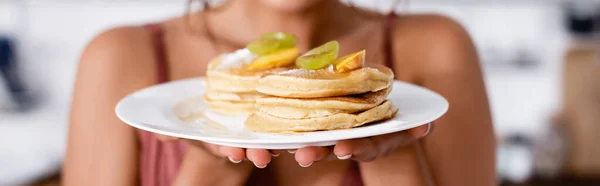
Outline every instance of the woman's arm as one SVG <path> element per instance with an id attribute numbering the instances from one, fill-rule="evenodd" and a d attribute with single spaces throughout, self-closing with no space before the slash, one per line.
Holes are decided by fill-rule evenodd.
<path id="1" fill-rule="evenodd" d="M 446 50 L 440 48 L 437 55 L 433 55 L 426 68 L 431 69 L 424 72 L 423 85 L 443 95 L 449 102 L 451 106 L 447 114 L 436 123 L 435 131 L 430 137 L 423 139 L 423 146 L 435 180 L 440 185 L 473 186 L 496 185 L 495 164 L 495 153 L 496 145 L 491 116 L 486 92 L 476 50 L 466 32 L 461 26 L 447 19 L 440 18 L 439 24 L 449 28 L 442 46 L 446 45 Z"/>
<path id="2" fill-rule="evenodd" d="M 406 72 L 406 68 L 413 70 L 412 78 L 418 83 L 441 94 L 449 101 L 450 107 L 448 112 L 435 123 L 433 132 L 418 143 L 409 147 L 397 149 L 393 154 L 368 163 L 361 163 L 361 169 L 367 185 L 387 185 L 392 182 L 396 185 L 427 185 L 431 184 L 447 186 L 482 186 L 495 185 L 495 141 L 486 93 L 476 51 L 466 31 L 456 22 L 440 16 L 415 16 L 407 19 L 399 20 L 394 46 L 396 66 L 395 72 Z M 400 43 L 410 43 L 415 45 L 398 44 Z M 399 76 L 409 75 L 408 72 Z"/>
<path id="3" fill-rule="evenodd" d="M 136 130 L 121 122 L 114 113 L 114 109 L 118 101 L 130 93 L 156 83 L 156 71 L 154 55 L 150 35 L 146 30 L 140 27 L 114 29 L 103 33 L 93 40 L 85 50 L 82 56 L 75 87 L 75 93 L 73 101 L 67 154 L 64 172 L 64 182 L 66 186 L 93 185 L 103 186 L 108 185 L 115 186 L 138 185 L 139 149 L 138 138 Z M 245 152 L 242 149 L 209 145 L 193 140 L 194 145 L 190 145 L 175 179 L 172 185 L 243 185 L 246 181 L 253 168 L 252 163 L 244 162 L 237 164 L 230 163 L 224 154 L 231 154 L 238 155 Z M 243 157 L 233 157 L 242 160 Z"/>
<path id="4" fill-rule="evenodd" d="M 63 178 L 65 186 L 94 185 L 102 186 L 109 185 L 115 186 L 138 185 L 138 144 L 136 132 L 133 128 L 122 123 L 114 113 L 114 108 L 117 102 L 127 94 L 155 83 L 153 64 L 153 59 L 148 57 L 151 49 L 143 46 L 151 46 L 148 42 L 149 35 L 142 28 L 121 28 L 108 31 L 96 37 L 87 47 L 82 55 L 76 80 L 70 122 L 67 152 Z"/>

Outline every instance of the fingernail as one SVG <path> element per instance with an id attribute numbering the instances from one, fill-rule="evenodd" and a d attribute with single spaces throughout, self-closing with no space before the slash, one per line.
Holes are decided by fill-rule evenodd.
<path id="1" fill-rule="evenodd" d="M 428 127 L 426 133 L 421 137 L 425 137 L 428 136 L 432 129 L 433 122 L 429 124 L 428 123 Z"/>
<path id="2" fill-rule="evenodd" d="M 270 152 L 271 156 L 276 157 L 280 156 L 280 153 L 271 153 Z"/>
<path id="3" fill-rule="evenodd" d="M 289 153 L 294 154 L 295 154 L 296 150 L 288 150 Z"/>
<path id="4" fill-rule="evenodd" d="M 266 165 L 260 166 L 253 162 L 256 167 L 262 169 L 268 166 Z"/>
<path id="5" fill-rule="evenodd" d="M 341 156 L 337 156 L 338 159 L 342 160 L 346 160 L 351 158 L 352 156 L 352 154 L 348 154 L 348 155 Z"/>
<path id="6" fill-rule="evenodd" d="M 300 166 L 305 168 L 308 167 L 309 167 L 314 163 L 312 162 L 306 165 L 305 165 L 299 163 Z"/>
<path id="7" fill-rule="evenodd" d="M 242 162 L 242 160 L 234 160 L 232 157 L 228 156 L 229 161 L 233 162 L 231 163 L 237 163 L 235 164 Z"/>

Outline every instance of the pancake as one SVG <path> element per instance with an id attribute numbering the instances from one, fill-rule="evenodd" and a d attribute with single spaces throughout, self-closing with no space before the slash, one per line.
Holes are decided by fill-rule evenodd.
<path id="1" fill-rule="evenodd" d="M 295 108 L 291 107 L 271 106 L 258 106 L 258 112 L 267 113 L 272 116 L 291 119 L 300 119 L 320 117 L 328 116 L 340 113 L 354 113 L 359 111 L 353 110 L 331 109 L 315 109 Z"/>
<path id="2" fill-rule="evenodd" d="M 303 69 L 295 69 L 279 72 L 275 72 L 260 79 L 256 88 L 257 91 L 264 94 L 282 97 L 301 98 L 315 98 L 340 96 L 370 92 L 375 92 L 390 87 L 393 81 L 394 76 L 392 71 L 388 68 L 380 65 L 371 65 L 366 67 L 346 73 L 337 73 L 330 69 L 309 70 Z"/>
<path id="3" fill-rule="evenodd" d="M 211 110 L 220 114 L 227 115 L 246 116 L 252 113 L 256 110 L 255 103 L 253 102 L 244 102 L 232 101 L 214 100 L 210 99 L 205 96 L 204 97 L 204 102 L 209 106 L 210 110 Z"/>
<path id="4" fill-rule="evenodd" d="M 233 55 L 229 55 L 225 54 L 217 57 L 211 60 L 208 65 L 207 74 L 207 82 L 213 89 L 221 91 L 232 92 L 251 92 L 255 91 L 257 85 L 262 76 L 276 72 L 284 71 L 291 68 L 278 68 L 260 71 L 255 71 L 247 70 L 247 66 L 248 66 L 252 58 L 229 57 Z M 233 58 L 235 59 L 228 59 Z"/>
<path id="5" fill-rule="evenodd" d="M 391 86 L 382 90 L 360 94 L 339 96 L 335 97 L 315 98 L 293 98 L 287 97 L 265 96 L 259 98 L 255 101 L 261 106 L 267 106 L 271 105 L 276 106 L 283 106 L 303 108 L 310 109 L 335 109 L 358 110 L 366 110 L 376 106 L 380 104 L 385 101 L 392 89 Z"/>
<path id="6" fill-rule="evenodd" d="M 301 119 L 291 119 L 274 116 L 267 113 L 259 112 L 255 112 L 246 119 L 245 126 L 249 131 L 258 132 L 302 132 L 326 130 L 346 129 L 361 126 L 365 124 L 387 119 L 392 118 L 397 113 L 398 109 L 392 105 L 391 101 L 388 100 L 377 106 L 363 112 L 351 114 L 345 113 L 339 113 L 327 116 L 321 117 Z"/>
<path id="7" fill-rule="evenodd" d="M 255 111 L 255 100 L 262 95 L 255 90 L 259 79 L 263 76 L 270 73 L 284 71 L 290 68 L 280 68 L 267 70 L 257 71 L 248 70 L 247 68 L 250 63 L 256 56 L 245 49 L 241 49 L 234 52 L 217 56 L 210 61 L 207 67 L 207 76 L 205 80 L 206 91 L 204 97 L 206 103 L 210 109 L 221 114 L 232 115 L 247 115 Z"/>
<path id="8" fill-rule="evenodd" d="M 392 87 L 389 87 L 383 90 L 361 94 L 335 97 L 321 98 L 288 98 L 269 96 L 262 97 L 256 100 L 259 111 L 265 113 L 278 117 L 296 119 L 319 117 L 332 115 L 340 113 L 355 113 L 370 109 L 379 105 L 384 102 L 391 91 Z"/>
<path id="9" fill-rule="evenodd" d="M 214 100 L 227 101 L 248 102 L 254 102 L 263 95 L 257 92 L 229 92 L 217 90 L 214 89 L 207 85 L 205 95 L 208 99 Z"/>

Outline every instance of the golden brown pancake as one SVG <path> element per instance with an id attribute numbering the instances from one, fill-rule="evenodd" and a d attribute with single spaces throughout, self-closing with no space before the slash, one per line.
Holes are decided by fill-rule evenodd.
<path id="1" fill-rule="evenodd" d="M 255 71 L 247 70 L 248 63 L 241 61 L 237 63 L 223 64 L 221 59 L 222 55 L 211 60 L 208 65 L 207 74 L 207 82 L 213 89 L 221 91 L 232 92 L 252 92 L 256 91 L 256 87 L 260 78 L 265 75 L 276 72 L 284 71 L 291 68 L 279 68 L 267 70 L 259 71 Z"/>
<path id="2" fill-rule="evenodd" d="M 246 102 L 232 101 L 214 100 L 210 99 L 205 96 L 204 97 L 204 102 L 208 105 L 211 110 L 220 114 L 227 115 L 248 115 L 252 113 L 256 110 L 255 103 L 253 102 Z"/>
<path id="3" fill-rule="evenodd" d="M 257 98 L 259 98 L 263 96 L 263 95 L 255 91 L 256 92 L 229 92 L 217 90 L 214 89 L 209 86 L 206 86 L 206 90 L 205 95 L 208 99 L 215 100 L 228 101 L 249 102 L 255 102 Z"/>
<path id="4" fill-rule="evenodd" d="M 340 113 L 322 117 L 299 119 L 295 119 L 283 118 L 271 115 L 267 113 L 260 112 L 256 112 L 248 117 L 245 123 L 246 130 L 247 129 L 254 132 L 301 132 L 325 130 L 346 129 L 360 126 L 369 123 L 391 118 L 397 113 L 398 109 L 392 105 L 391 101 L 385 101 L 384 103 L 363 112 L 350 114 L 346 113 Z"/>
<path id="5" fill-rule="evenodd" d="M 258 98 L 256 101 L 259 105 L 264 106 L 270 105 L 283 106 L 303 108 L 312 109 L 321 109 L 325 108 L 330 109 L 362 110 L 369 109 L 378 105 L 382 103 L 387 97 L 393 88 L 391 86 L 379 91 L 360 94 L 340 96 L 335 97 L 315 98 L 291 98 L 287 97 L 265 96 Z"/>
<path id="6" fill-rule="evenodd" d="M 246 70 L 251 59 L 242 57 L 228 58 L 228 53 L 214 58 L 209 63 L 207 69 L 207 77 L 205 78 L 206 88 L 204 99 L 208 106 L 214 111 L 222 114 L 241 115 L 247 115 L 255 111 L 254 101 L 262 95 L 255 90 L 257 84 L 259 79 L 266 74 L 286 70 L 290 68 L 282 68 L 259 71 Z M 235 51 L 240 52 L 241 50 Z"/>
<path id="7" fill-rule="evenodd" d="M 302 119 L 320 117 L 332 115 L 340 113 L 354 113 L 359 111 L 353 110 L 331 109 L 313 109 L 299 108 L 279 106 L 257 106 L 258 112 L 267 113 L 270 115 L 283 118 L 294 119 Z"/>
<path id="8" fill-rule="evenodd" d="M 297 119 L 319 117 L 331 115 L 339 113 L 354 113 L 359 112 L 373 108 L 385 101 L 392 88 L 391 86 L 383 90 L 361 94 L 335 97 L 321 98 L 286 98 L 270 96 L 267 96 L 257 99 L 257 107 L 260 112 L 267 113 L 271 115 L 284 118 Z"/>
<path id="9" fill-rule="evenodd" d="M 259 80 L 256 90 L 264 94 L 282 97 L 301 98 L 312 98 L 340 96 L 370 92 L 375 92 L 387 88 L 392 84 L 394 76 L 392 71 L 388 68 L 380 65 L 371 65 L 371 66 L 352 71 L 348 73 L 337 73 L 328 69 L 311 70 L 301 69 L 294 69 L 271 74 Z"/>

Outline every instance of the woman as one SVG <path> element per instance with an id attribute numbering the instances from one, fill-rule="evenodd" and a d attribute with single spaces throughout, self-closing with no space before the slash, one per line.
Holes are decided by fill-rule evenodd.
<path id="1" fill-rule="evenodd" d="M 486 95 L 475 50 L 465 30 L 452 20 L 437 15 L 367 16 L 335 0 L 313 0 L 295 1 L 273 0 L 230 0 L 222 6 L 202 12 L 196 12 L 149 26 L 135 26 L 115 28 L 99 35 L 89 44 L 82 55 L 73 103 L 64 178 L 65 185 L 242 185 L 246 184 L 267 185 L 416 185 L 475 186 L 494 185 L 494 151 L 495 145 Z M 119 121 L 113 111 L 116 102 L 129 93 L 160 82 L 204 75 L 207 61 L 219 53 L 238 49 L 264 32 L 282 31 L 295 34 L 298 38 L 298 47 L 304 51 L 330 40 L 339 40 L 341 47 L 340 55 L 366 48 L 369 53 L 366 61 L 388 65 L 394 69 L 397 79 L 421 85 L 436 91 L 448 99 L 451 107 L 447 114 L 436 122 L 436 130 L 431 134 L 431 126 L 420 127 L 409 131 L 361 139 L 342 141 L 333 147 L 309 147 L 287 152 L 217 146 L 194 141 L 157 140 L 156 135 L 136 130 Z"/>

